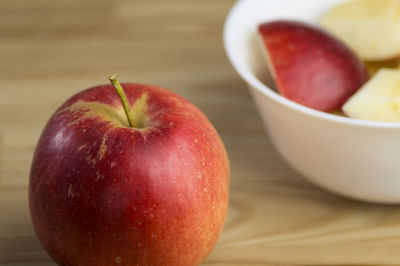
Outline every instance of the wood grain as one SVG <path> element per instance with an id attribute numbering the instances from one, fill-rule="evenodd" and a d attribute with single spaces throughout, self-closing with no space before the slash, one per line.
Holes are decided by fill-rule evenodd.
<path id="1" fill-rule="evenodd" d="M 35 144 L 45 123 L 55 108 L 74 93 L 96 84 L 105 83 L 108 76 L 116 71 L 123 80 L 160 85 L 174 90 L 198 105 L 208 116 L 222 136 L 230 156 L 232 172 L 230 207 L 225 228 L 217 245 L 203 265 L 400 265 L 400 207 L 368 204 L 352 201 L 330 194 L 308 183 L 289 168 L 273 148 L 244 84 L 233 71 L 224 54 L 221 35 L 224 19 L 235 0 L 205 0 L 201 1 L 181 0 L 156 1 L 138 0 L 65 0 L 2 0 L 0 5 L 0 147 L 0 265 L 46 266 L 55 265 L 40 246 L 31 225 L 27 201 L 27 185 L 30 165 Z"/>

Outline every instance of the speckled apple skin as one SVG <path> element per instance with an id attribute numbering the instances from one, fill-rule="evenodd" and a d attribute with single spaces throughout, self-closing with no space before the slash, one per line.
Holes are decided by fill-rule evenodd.
<path id="1" fill-rule="evenodd" d="M 322 111 L 332 111 L 340 108 L 350 96 L 356 92 L 368 79 L 368 72 L 362 61 L 343 43 L 335 37 L 327 32 L 321 29 L 302 22 L 280 20 L 261 24 L 258 29 L 261 37 L 264 44 L 273 69 L 275 81 L 279 91 L 284 97 L 308 107 Z"/>
<path id="2" fill-rule="evenodd" d="M 73 266 L 152 265 L 199 265 L 213 248 L 223 228 L 228 204 L 229 175 L 229 161 L 223 144 L 214 128 L 197 107 L 175 93 L 159 87 L 136 84 L 122 84 L 131 105 L 143 94 L 147 94 L 147 128 L 137 129 L 128 127 L 120 100 L 111 85 L 93 87 L 75 95 L 62 105 L 52 116 L 43 131 L 36 148 L 30 173 L 29 194 L 30 210 L 34 227 L 42 245 L 59 265 Z"/>

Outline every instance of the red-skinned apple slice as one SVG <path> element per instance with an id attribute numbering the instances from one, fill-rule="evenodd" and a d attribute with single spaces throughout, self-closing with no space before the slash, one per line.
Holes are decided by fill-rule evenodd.
<path id="1" fill-rule="evenodd" d="M 368 77 L 368 73 L 364 65 L 356 55 L 338 39 L 326 32 L 318 28 L 301 22 L 293 21 L 275 21 L 262 24 L 258 28 L 260 36 L 263 42 L 271 70 L 279 92 L 285 97 L 300 104 L 322 111 L 331 111 L 340 108 L 349 97 L 367 81 Z"/>

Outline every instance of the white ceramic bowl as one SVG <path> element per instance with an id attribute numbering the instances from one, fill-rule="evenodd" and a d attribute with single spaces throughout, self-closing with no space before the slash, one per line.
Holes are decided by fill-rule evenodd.
<path id="1" fill-rule="evenodd" d="M 232 9 L 227 19 L 224 30 L 224 42 L 226 51 L 232 64 L 241 77 L 245 80 L 255 101 L 264 123 L 277 149 L 290 165 L 309 180 L 314 183 L 333 192 L 356 199 L 384 203 L 400 203 L 400 123 L 373 122 L 357 120 L 320 112 L 300 105 L 284 98 L 268 87 L 266 84 L 271 84 L 270 79 L 266 74 L 267 68 L 261 47 L 258 43 L 256 36 L 257 25 L 262 22 L 279 19 L 293 19 L 316 23 L 317 19 L 332 6 L 345 1 L 337 0 L 240 0 Z"/>

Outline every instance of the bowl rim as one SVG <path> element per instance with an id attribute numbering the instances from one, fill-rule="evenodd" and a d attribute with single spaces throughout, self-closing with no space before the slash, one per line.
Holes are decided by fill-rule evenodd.
<path id="1" fill-rule="evenodd" d="M 376 121 L 362 120 L 348 117 L 344 117 L 316 110 L 302 105 L 287 99 L 267 86 L 258 79 L 235 58 L 234 48 L 230 41 L 230 33 L 235 31 L 230 29 L 236 13 L 243 3 L 249 0 L 238 0 L 233 6 L 227 16 L 223 28 L 223 41 L 226 54 L 234 69 L 245 82 L 253 88 L 276 103 L 282 106 L 312 117 L 337 124 L 362 127 L 377 128 L 400 129 L 400 122 L 390 122 Z"/>

